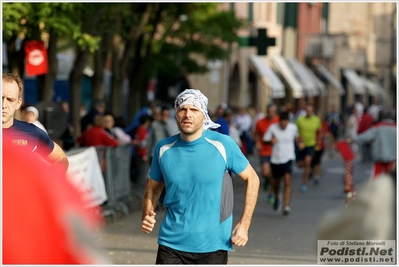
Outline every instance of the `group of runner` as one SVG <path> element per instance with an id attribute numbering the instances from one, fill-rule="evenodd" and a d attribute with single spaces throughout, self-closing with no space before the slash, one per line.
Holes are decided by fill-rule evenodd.
<path id="1" fill-rule="evenodd" d="M 283 215 L 289 215 L 291 211 L 290 205 L 291 195 L 291 178 L 295 162 L 299 168 L 304 168 L 302 179 L 301 192 L 306 194 L 308 181 L 313 167 L 314 167 L 314 183 L 318 185 L 320 177 L 320 164 L 323 141 L 325 131 L 320 117 L 315 114 L 313 105 L 309 103 L 305 107 L 304 112 L 296 117 L 292 116 L 286 109 L 282 109 L 277 115 L 277 106 L 272 104 L 267 107 L 267 113 L 265 117 L 257 122 L 255 128 L 255 137 L 260 159 L 261 167 L 261 174 L 264 180 L 264 188 L 268 193 L 268 202 L 273 205 L 274 210 L 278 211 L 282 208 Z M 279 193 L 282 186 L 284 192 Z"/>

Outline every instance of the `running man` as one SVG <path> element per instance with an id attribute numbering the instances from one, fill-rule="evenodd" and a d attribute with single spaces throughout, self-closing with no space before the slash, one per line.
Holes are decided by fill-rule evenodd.
<path id="1" fill-rule="evenodd" d="M 304 169 L 301 188 L 300 188 L 302 193 L 307 193 L 307 185 L 311 168 L 311 164 L 314 152 L 314 148 L 317 142 L 317 133 L 321 128 L 322 124 L 320 118 L 314 114 L 314 106 L 310 103 L 306 105 L 306 115 L 298 118 L 295 123 L 297 125 L 299 133 L 304 145 L 303 149 L 299 148 L 297 152 L 297 164 L 299 168 L 304 167 Z"/>
<path id="2" fill-rule="evenodd" d="M 156 264 L 228 264 L 228 251 L 232 251 L 232 245 L 245 246 L 248 240 L 248 233 L 257 200 L 259 188 L 259 177 L 247 159 L 231 137 L 211 130 L 220 126 L 210 119 L 207 109 L 208 99 L 199 90 L 187 89 L 178 95 L 175 101 L 175 117 L 180 133 L 162 140 L 156 145 L 150 170 L 148 183 L 142 200 L 142 231 L 149 233 L 153 231 L 156 220 L 154 211 L 163 188 L 166 187 L 164 205 L 167 209 L 159 231 Z M 233 187 L 229 171 L 238 175 L 246 185 L 245 193 L 245 202 L 242 215 L 239 219 L 237 225 L 233 228 Z"/>
<path id="3" fill-rule="evenodd" d="M 35 125 L 14 118 L 16 111 L 21 107 L 23 92 L 23 81 L 19 75 L 12 73 L 2 73 L 2 131 L 3 137 L 8 137 L 2 141 L 4 142 L 10 142 L 12 145 L 22 147 L 32 153 L 38 153 L 50 164 L 56 166 L 65 173 L 68 170 L 69 162 L 65 153 L 59 145 L 50 139 L 49 135 Z"/>
<path id="4" fill-rule="evenodd" d="M 320 131 L 318 131 L 317 136 L 317 142 L 315 146 L 314 156 L 313 156 L 311 164 L 311 172 L 313 175 L 313 179 L 314 185 L 318 185 L 320 180 L 321 172 L 322 169 L 321 160 L 324 153 L 325 147 L 325 138 L 330 135 L 331 132 L 329 127 L 323 117 L 323 115 L 321 111 L 317 111 L 317 115 L 320 119 L 322 122 L 322 126 Z"/>
<path id="5" fill-rule="evenodd" d="M 273 205 L 274 199 L 273 195 L 272 184 L 270 161 L 270 159 L 272 148 L 271 144 L 265 144 L 262 139 L 265 133 L 270 126 L 270 125 L 279 121 L 279 117 L 277 115 L 277 109 L 275 105 L 272 104 L 267 106 L 267 114 L 265 118 L 258 120 L 255 127 L 254 137 L 258 151 L 261 167 L 261 171 L 264 181 L 264 189 L 268 194 L 268 202 Z"/>
<path id="6" fill-rule="evenodd" d="M 284 206 L 283 211 L 283 215 L 289 215 L 291 211 L 289 204 L 291 199 L 291 180 L 295 158 L 295 142 L 299 142 L 299 135 L 297 126 L 289 121 L 289 113 L 284 111 L 280 113 L 279 123 L 273 124 L 268 129 L 263 137 L 264 142 L 272 145 L 272 151 L 270 160 L 274 187 L 273 185 L 275 197 L 274 210 L 278 210 L 279 202 L 282 201 Z M 284 195 L 283 199 L 279 199 L 279 193 L 281 178 L 283 178 L 284 186 Z"/>

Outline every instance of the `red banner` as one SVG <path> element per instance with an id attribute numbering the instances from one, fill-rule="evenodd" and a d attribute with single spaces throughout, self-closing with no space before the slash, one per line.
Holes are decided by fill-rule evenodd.
<path id="1" fill-rule="evenodd" d="M 48 60 L 47 51 L 46 49 L 43 41 L 35 40 L 31 40 L 33 41 L 26 41 L 24 49 L 25 49 L 25 53 L 26 57 L 25 67 L 27 75 L 39 75 L 44 74 L 48 72 Z"/>

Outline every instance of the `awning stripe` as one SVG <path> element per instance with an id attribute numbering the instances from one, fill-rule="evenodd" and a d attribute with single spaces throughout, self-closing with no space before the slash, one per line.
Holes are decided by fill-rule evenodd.
<path id="1" fill-rule="evenodd" d="M 329 84 L 333 86 L 338 92 L 340 95 L 344 95 L 345 93 L 345 91 L 342 85 L 336 78 L 328 69 L 328 68 L 321 64 L 316 66 L 317 71 L 327 80 Z"/>
<path id="2" fill-rule="evenodd" d="M 321 95 L 325 95 L 327 94 L 327 90 L 324 83 L 322 82 L 310 68 L 305 65 L 304 64 L 305 69 L 306 69 L 310 76 L 313 80 L 319 90 Z"/>
<path id="3" fill-rule="evenodd" d="M 277 75 L 271 68 L 268 64 L 265 57 L 263 56 L 259 56 L 253 55 L 249 57 L 250 62 L 252 63 L 256 70 L 262 77 L 262 81 L 266 81 L 268 86 L 271 88 L 272 92 L 272 97 L 275 98 L 284 98 L 286 94 L 285 93 L 285 87 L 283 83 Z"/>
<path id="4" fill-rule="evenodd" d="M 287 60 L 292 67 L 294 71 L 295 71 L 297 75 L 297 79 L 301 82 L 302 82 L 303 88 L 305 89 L 307 96 L 311 97 L 319 95 L 319 91 L 317 87 L 317 86 L 304 67 L 304 65 L 294 58 L 289 58 L 291 59 L 287 59 Z"/>
<path id="5" fill-rule="evenodd" d="M 360 77 L 363 81 L 367 89 L 369 94 L 373 96 L 385 96 L 385 90 L 377 83 L 376 83 L 365 77 Z"/>
<path id="6" fill-rule="evenodd" d="M 352 87 L 354 90 L 356 94 L 360 94 L 362 95 L 366 93 L 365 86 L 362 80 L 358 74 L 352 69 L 344 69 L 343 72 L 344 75 L 347 79 L 349 83 Z"/>
<path id="7" fill-rule="evenodd" d="M 287 83 L 292 91 L 292 94 L 294 98 L 301 98 L 305 96 L 305 93 L 303 88 L 299 81 L 294 76 L 293 72 L 289 67 L 284 58 L 280 56 L 275 55 L 270 57 L 274 65 L 278 71 Z"/>

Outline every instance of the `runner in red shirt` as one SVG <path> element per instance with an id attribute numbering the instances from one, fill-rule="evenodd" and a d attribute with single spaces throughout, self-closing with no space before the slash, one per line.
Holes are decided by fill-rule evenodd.
<path id="1" fill-rule="evenodd" d="M 255 134 L 254 132 L 256 143 L 256 148 L 258 149 L 259 159 L 260 157 L 261 170 L 264 181 L 264 190 L 268 192 L 268 200 L 270 204 L 273 204 L 275 200 L 272 191 L 272 186 L 270 158 L 272 150 L 272 144 L 264 144 L 262 139 L 265 133 L 271 124 L 279 122 L 279 117 L 277 114 L 277 109 L 275 105 L 272 104 L 267 106 L 267 113 L 265 118 L 259 120 L 256 124 L 255 129 Z"/>

